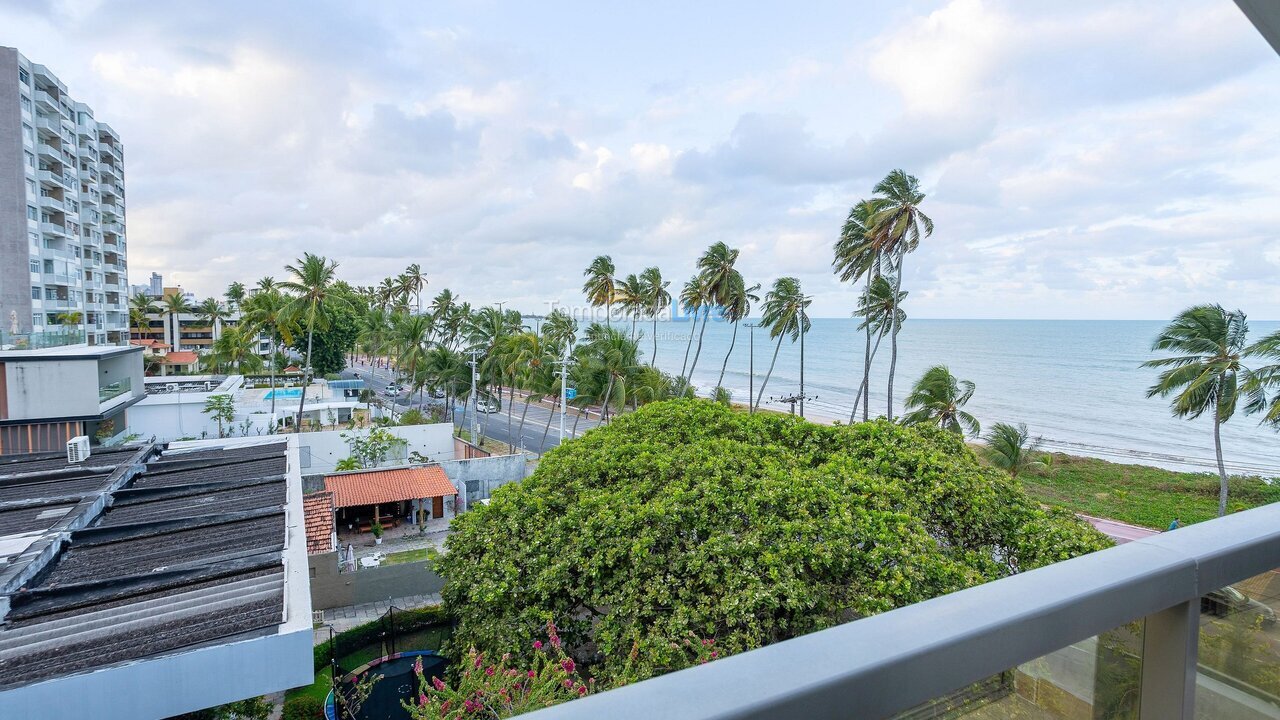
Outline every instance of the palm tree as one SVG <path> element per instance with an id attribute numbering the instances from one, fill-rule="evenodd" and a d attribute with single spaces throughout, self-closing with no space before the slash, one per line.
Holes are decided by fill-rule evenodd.
<path id="1" fill-rule="evenodd" d="M 210 324 L 213 342 L 219 338 L 221 321 L 231 316 L 226 307 L 215 298 L 211 297 L 203 301 L 194 309 L 197 316 Z"/>
<path id="2" fill-rule="evenodd" d="M 421 294 L 428 282 L 418 263 L 413 263 L 406 268 L 405 272 L 401 275 L 403 287 L 406 291 L 415 295 L 416 301 L 415 311 L 421 313 L 422 309 Z"/>
<path id="3" fill-rule="evenodd" d="M 213 342 L 210 353 L 207 357 L 209 363 L 216 367 L 234 367 L 237 373 L 261 371 L 263 360 L 256 352 L 256 333 L 244 325 L 229 327 Z"/>
<path id="4" fill-rule="evenodd" d="M 754 408 L 759 408 L 765 389 L 773 371 L 783 338 L 789 336 L 792 342 L 796 341 L 802 332 L 808 332 L 811 324 L 805 311 L 811 301 L 803 295 L 799 279 L 792 277 L 783 277 L 777 279 L 764 299 L 761 325 L 768 328 L 770 338 L 776 338 L 777 342 L 770 365 L 754 404 Z"/>
<path id="5" fill-rule="evenodd" d="M 918 190 L 918 179 L 896 168 L 875 186 L 874 192 L 880 195 L 882 203 L 871 218 L 872 235 L 879 236 L 879 243 L 885 255 L 893 264 L 894 285 L 893 290 L 895 298 L 899 292 L 905 255 L 916 249 L 922 236 L 927 237 L 933 233 L 933 221 L 918 209 L 926 196 Z M 901 328 L 901 323 L 895 312 L 891 334 L 891 360 L 888 379 L 887 418 L 893 420 L 893 389 L 898 347 L 897 338 Z"/>
<path id="6" fill-rule="evenodd" d="M 656 325 L 658 316 L 662 309 L 670 304 L 671 296 L 666 287 L 670 286 L 670 281 L 664 281 L 658 267 L 654 266 L 645 269 L 640 276 L 642 291 L 646 312 L 650 315 L 653 325 L 652 337 L 653 349 L 649 364 L 656 367 L 657 338 Z"/>
<path id="7" fill-rule="evenodd" d="M 1152 351 L 1172 351 L 1180 354 L 1144 362 L 1143 367 L 1166 368 L 1147 392 L 1147 397 L 1172 397 L 1171 408 L 1173 416 L 1194 419 L 1208 411 L 1212 412 L 1215 452 L 1220 481 L 1219 516 L 1225 515 L 1228 496 L 1228 478 L 1223 460 L 1220 426 L 1234 415 L 1243 384 L 1248 390 L 1257 386 L 1243 361 L 1246 356 L 1247 321 L 1244 313 L 1238 310 L 1229 312 L 1217 304 L 1203 304 L 1184 309 L 1158 335 L 1152 346 Z M 1259 406 L 1255 397 L 1249 404 L 1252 409 Z"/>
<path id="8" fill-rule="evenodd" d="M 683 364 L 682 362 L 681 377 L 687 377 L 688 362 L 699 314 L 702 308 L 708 301 L 708 295 L 703 277 L 696 274 L 685 283 L 680 294 L 680 301 L 682 309 L 693 319 L 693 325 L 690 329 Z"/>
<path id="9" fill-rule="evenodd" d="M 703 288 L 705 304 L 702 329 L 698 338 L 698 344 L 692 364 L 686 374 L 686 386 L 693 374 L 699 358 L 711 310 L 717 307 L 723 309 L 728 303 L 734 287 L 745 285 L 740 274 L 734 267 L 740 251 L 729 247 L 723 242 L 715 242 L 698 258 L 697 265 Z"/>
<path id="10" fill-rule="evenodd" d="M 863 419 L 867 421 L 869 413 L 869 364 L 877 355 L 880 344 L 888 329 L 906 320 L 906 313 L 901 307 L 902 300 L 909 294 L 905 291 L 900 291 L 895 295 L 893 291 L 893 283 L 883 275 L 877 275 L 866 290 L 855 315 L 864 318 L 858 327 L 866 330 L 869 337 L 874 330 L 875 338 L 874 344 L 869 346 L 862 382 L 848 421 L 853 424 L 860 400 L 863 410 Z"/>
<path id="11" fill-rule="evenodd" d="M 611 402 L 616 402 L 620 408 L 624 408 L 628 397 L 628 378 L 638 369 L 638 350 L 636 344 L 621 332 L 610 327 L 602 327 L 596 324 L 589 333 L 590 340 L 586 349 L 591 360 L 607 378 L 605 391 L 601 401 L 602 421 L 608 418 Z"/>
<path id="12" fill-rule="evenodd" d="M 584 272 L 584 276 L 588 278 L 583 287 L 583 292 L 593 307 L 598 307 L 602 305 L 606 306 L 606 324 L 611 326 L 611 305 L 614 299 L 616 291 L 615 278 L 616 269 L 610 256 L 602 255 L 596 257 Z"/>
<path id="13" fill-rule="evenodd" d="M 310 381 L 314 333 L 317 328 L 324 330 L 330 325 L 325 309 L 334 302 L 346 304 L 346 300 L 332 291 L 336 276 L 337 263 L 321 256 L 304 252 L 304 257 L 285 267 L 292 277 L 278 285 L 283 289 L 294 294 L 286 307 L 286 315 L 301 326 L 305 326 L 307 331 L 307 348 L 303 371 L 303 391 L 300 395 L 295 430 L 301 433 L 302 427 L 306 389 Z"/>
<path id="14" fill-rule="evenodd" d="M 997 422 L 985 438 L 986 444 L 982 449 L 982 455 L 994 466 L 1004 470 L 1014 478 L 1024 471 L 1032 467 L 1044 467 L 1044 462 L 1035 458 L 1042 441 L 1040 437 L 1032 438 L 1025 423 L 1015 425 Z"/>
<path id="15" fill-rule="evenodd" d="M 629 274 L 615 289 L 615 301 L 622 305 L 625 313 L 631 316 L 631 339 L 635 341 L 636 324 L 640 315 L 644 310 L 647 304 L 644 294 L 644 286 L 637 274 Z"/>
<path id="16" fill-rule="evenodd" d="M 137 293 L 129 299 L 130 312 L 130 318 L 140 338 L 146 333 L 150 332 L 149 315 L 161 313 L 161 308 L 152 297 L 144 293 Z"/>
<path id="17" fill-rule="evenodd" d="M 725 319 L 733 324 L 733 331 L 729 348 L 724 359 L 719 377 L 716 384 L 716 389 L 723 390 L 723 378 L 727 368 L 727 364 L 736 344 L 736 337 L 740 322 L 749 316 L 752 302 L 759 302 L 760 298 L 755 293 L 760 289 L 760 285 L 756 284 L 750 287 L 745 287 L 745 280 L 735 270 L 735 276 L 732 284 L 725 294 L 722 307 Z"/>
<path id="18" fill-rule="evenodd" d="M 424 384 L 417 371 L 430 346 L 429 337 L 431 330 L 431 322 L 429 317 L 424 315 L 411 315 L 398 313 L 391 316 L 389 343 L 395 348 L 397 368 L 408 368 L 410 392 L 423 390 Z"/>
<path id="19" fill-rule="evenodd" d="M 229 308 L 236 310 L 241 310 L 246 296 L 246 288 L 244 284 L 236 280 L 230 284 L 224 294 Z"/>
<path id="20" fill-rule="evenodd" d="M 1280 364 L 1274 363 L 1253 369 L 1246 391 L 1250 397 L 1249 403 L 1246 408 L 1248 412 L 1263 412 L 1263 423 L 1280 430 L 1280 392 L 1267 401 L 1266 392 L 1280 387 Z M 1280 360 L 1280 330 L 1264 337 L 1245 351 L 1246 356 L 1258 356 L 1273 360 Z"/>
<path id="21" fill-rule="evenodd" d="M 258 280 L 256 284 L 260 292 L 269 292 L 276 288 L 277 283 L 272 276 L 264 276 Z"/>
<path id="22" fill-rule="evenodd" d="M 243 323 L 249 327 L 267 332 L 271 341 L 271 360 L 267 363 L 270 375 L 271 389 L 275 389 L 276 364 L 274 360 L 278 352 L 279 343 L 282 339 L 286 344 L 292 344 L 292 331 L 294 326 L 288 315 L 289 300 L 276 289 L 273 283 L 246 300 Z M 275 424 L 276 397 L 273 391 L 271 395 L 271 405 L 272 423 Z"/>
<path id="23" fill-rule="evenodd" d="M 184 313 L 192 313 L 192 308 L 182 293 L 175 292 L 163 297 L 164 310 L 170 318 L 172 331 L 172 351 L 179 351 L 181 336 L 180 320 L 179 316 Z"/>
<path id="24" fill-rule="evenodd" d="M 930 424 L 960 435 L 977 435 L 980 431 L 980 425 L 977 419 L 963 409 L 977 387 L 972 381 L 956 379 L 944 365 L 936 365 L 927 370 L 913 387 L 905 402 L 907 413 L 902 420 L 904 424 Z"/>
<path id="25" fill-rule="evenodd" d="M 548 314 L 541 327 L 542 334 L 549 346 L 555 350 L 555 354 L 559 357 L 572 350 L 577 338 L 577 322 L 563 309 L 557 308 Z"/>
<path id="26" fill-rule="evenodd" d="M 883 203 L 882 199 L 861 200 L 851 208 L 834 249 L 833 269 L 841 281 L 848 282 L 865 278 L 864 292 L 861 301 L 863 307 L 871 305 L 872 282 L 881 277 L 881 267 L 886 257 L 883 244 L 888 235 L 871 233 L 873 219 Z M 863 419 L 867 421 L 869 413 L 869 378 L 874 352 L 871 339 L 872 329 L 871 324 L 863 322 L 859 329 L 865 330 L 864 347 L 863 380 L 850 417 L 852 424 L 860 402 L 863 407 Z M 878 348 L 879 336 L 876 341 Z"/>

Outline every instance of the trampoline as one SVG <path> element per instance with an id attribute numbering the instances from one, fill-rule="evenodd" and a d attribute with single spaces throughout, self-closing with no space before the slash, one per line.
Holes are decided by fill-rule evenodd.
<path id="1" fill-rule="evenodd" d="M 443 677 L 448 664 L 447 660 L 432 650 L 403 652 L 383 657 L 361 666 L 341 679 L 340 683 L 349 684 L 353 678 L 370 673 L 384 676 L 374 686 L 370 695 L 363 704 L 354 718 L 344 718 L 341 720 L 402 720 L 410 716 L 400 702 L 417 696 L 418 684 L 414 671 L 414 666 L 418 658 L 422 659 L 424 675 L 428 677 Z M 328 720 L 338 720 L 333 692 L 329 693 L 325 710 Z"/>

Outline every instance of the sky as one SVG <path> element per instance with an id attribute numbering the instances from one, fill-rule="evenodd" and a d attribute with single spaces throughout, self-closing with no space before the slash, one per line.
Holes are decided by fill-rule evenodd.
<path id="1" fill-rule="evenodd" d="M 906 312 L 932 318 L 1167 318 L 1190 303 L 1221 302 L 1259 319 L 1280 317 L 1280 60 L 1230 0 L 1086 0 L 1062 3 L 985 0 L 773 3 L 750 2 L 324 2 L 0 0 L 0 42 L 47 66 L 124 138 L 130 280 L 142 285 L 153 271 L 203 297 L 221 293 L 231 281 L 285 276 L 284 265 L 308 251 L 331 257 L 351 284 L 372 284 L 416 261 L 428 275 L 427 296 L 447 287 L 475 305 L 501 301 L 530 313 L 583 305 L 582 272 L 595 255 L 610 254 L 622 275 L 656 264 L 678 292 L 701 251 L 717 240 L 741 249 L 739 268 L 766 287 L 781 274 L 799 277 L 818 317 L 848 317 L 858 292 L 831 274 L 832 247 L 849 208 L 894 167 L 918 176 L 936 231 L 905 261 Z"/>

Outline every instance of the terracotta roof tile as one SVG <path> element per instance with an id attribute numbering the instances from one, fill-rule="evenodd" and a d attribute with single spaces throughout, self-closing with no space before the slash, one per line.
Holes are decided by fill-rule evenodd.
<path id="1" fill-rule="evenodd" d="M 348 473 L 326 476 L 324 488 L 334 494 L 334 506 L 340 508 L 416 499 L 457 495 L 457 491 L 444 472 L 439 466 L 420 467 Z"/>
<path id="2" fill-rule="evenodd" d="M 197 353 L 188 351 L 173 351 L 166 354 L 162 359 L 165 364 L 170 364 L 185 365 L 197 362 L 198 358 Z"/>
<path id="3" fill-rule="evenodd" d="M 334 550 L 333 541 L 334 522 L 333 517 L 333 493 L 325 491 L 304 495 L 303 499 L 306 537 L 308 554 L 312 554 L 330 552 Z"/>

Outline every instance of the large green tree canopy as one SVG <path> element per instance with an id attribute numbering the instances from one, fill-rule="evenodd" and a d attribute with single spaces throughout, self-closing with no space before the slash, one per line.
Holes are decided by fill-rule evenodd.
<path id="1" fill-rule="evenodd" d="M 447 580 L 443 598 L 459 622 L 454 648 L 476 647 L 491 654 L 527 649 L 550 619 L 559 624 L 567 649 L 605 683 L 634 680 L 692 663 L 682 644 L 691 634 L 731 653 L 764 645 L 1102 548 L 1110 543 L 1084 523 L 1040 509 L 1006 474 L 982 467 L 957 435 L 930 428 L 908 428 L 881 421 L 832 428 L 770 413 L 747 415 L 703 400 L 678 400 L 647 405 L 548 453 L 531 477 L 496 491 L 490 505 L 457 517 L 438 568 Z"/>

